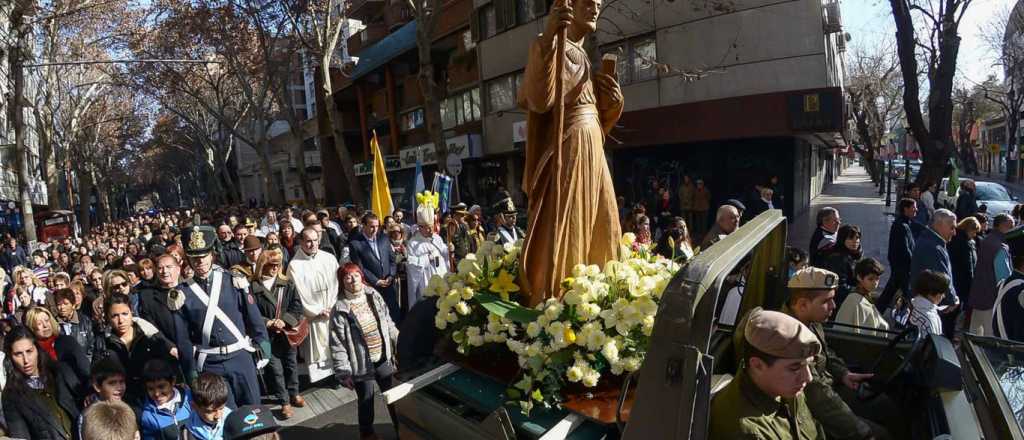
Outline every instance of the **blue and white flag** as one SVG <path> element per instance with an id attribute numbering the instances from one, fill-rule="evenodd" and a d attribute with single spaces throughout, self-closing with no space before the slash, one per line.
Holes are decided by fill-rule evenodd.
<path id="1" fill-rule="evenodd" d="M 441 213 L 447 213 L 449 209 L 450 205 L 452 185 L 452 178 L 443 174 L 437 173 L 436 172 L 433 184 L 432 190 L 439 194 L 439 208 Z"/>

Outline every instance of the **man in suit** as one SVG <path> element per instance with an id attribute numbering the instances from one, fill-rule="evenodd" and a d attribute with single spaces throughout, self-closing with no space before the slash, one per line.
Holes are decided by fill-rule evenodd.
<path id="1" fill-rule="evenodd" d="M 362 269 L 366 282 L 379 291 L 387 304 L 391 315 L 397 323 L 401 321 L 401 313 L 398 301 L 397 282 L 397 265 L 395 256 L 390 240 L 386 234 L 380 233 L 381 226 L 379 217 L 370 211 L 363 218 L 363 227 L 357 238 L 350 241 L 350 257 L 352 262 L 356 264 Z"/>

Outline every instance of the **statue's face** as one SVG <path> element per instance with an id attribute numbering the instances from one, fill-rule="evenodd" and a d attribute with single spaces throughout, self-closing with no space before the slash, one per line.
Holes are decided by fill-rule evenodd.
<path id="1" fill-rule="evenodd" d="M 575 0 L 572 2 L 573 8 L 573 13 L 576 21 L 575 25 L 579 28 L 589 33 L 596 31 L 598 18 L 599 18 L 602 0 Z"/>

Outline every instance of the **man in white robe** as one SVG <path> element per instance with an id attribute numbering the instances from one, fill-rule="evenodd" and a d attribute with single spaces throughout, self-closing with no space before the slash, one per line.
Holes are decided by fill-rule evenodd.
<path id="1" fill-rule="evenodd" d="M 300 237 L 300 248 L 288 266 L 288 276 L 294 282 L 310 326 L 310 333 L 304 348 L 308 350 L 309 371 L 311 383 L 331 376 L 331 369 L 329 348 L 330 318 L 331 311 L 337 299 L 339 285 L 337 278 L 338 263 L 334 256 L 324 252 L 319 252 L 320 233 L 312 228 L 305 228 Z"/>
<path id="2" fill-rule="evenodd" d="M 442 277 L 448 273 L 448 268 L 450 247 L 433 230 L 433 226 L 420 224 L 414 236 L 405 243 L 408 282 L 407 301 L 410 309 L 423 298 L 423 292 L 432 276 L 437 275 Z"/>

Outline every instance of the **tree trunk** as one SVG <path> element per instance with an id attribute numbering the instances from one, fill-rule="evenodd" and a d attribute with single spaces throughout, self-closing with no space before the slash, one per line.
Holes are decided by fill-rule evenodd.
<path id="1" fill-rule="evenodd" d="M 59 176 L 55 161 L 53 139 L 48 128 L 50 125 L 45 123 L 42 113 L 37 107 L 33 112 L 36 123 L 38 138 L 39 136 L 39 158 L 41 166 L 41 179 L 45 184 L 47 188 L 48 204 L 49 209 L 56 210 L 61 208 L 61 201 L 58 195 L 58 186 Z"/>
<path id="2" fill-rule="evenodd" d="M 94 185 L 91 172 L 80 169 L 76 174 L 78 178 L 79 202 L 79 209 L 78 220 L 83 234 L 88 234 L 92 228 L 90 212 L 91 196 Z"/>
<path id="3" fill-rule="evenodd" d="M 319 125 L 319 136 L 322 147 L 332 144 L 341 166 L 341 175 L 343 183 L 342 197 L 357 203 L 363 203 L 365 199 L 364 193 L 355 174 L 353 160 L 342 135 L 343 121 L 331 98 L 333 90 L 329 70 L 331 53 L 327 53 L 322 57 L 318 71 L 316 89 L 316 99 L 319 110 L 318 116 L 322 118 Z"/>
<path id="4" fill-rule="evenodd" d="M 27 143 L 28 139 L 27 126 L 25 119 L 24 109 L 27 103 L 25 96 L 25 81 L 24 66 L 25 58 L 29 52 L 28 39 L 30 35 L 28 25 L 20 22 L 25 16 L 19 15 L 17 26 L 17 46 L 13 55 L 14 61 L 11 66 L 12 73 L 14 77 L 14 113 L 15 147 L 18 171 L 18 190 L 26 242 L 31 246 L 37 240 L 33 214 L 33 207 L 30 184 L 31 174 L 29 162 L 31 152 Z"/>
<path id="5" fill-rule="evenodd" d="M 289 121 L 289 125 L 292 137 L 295 141 L 295 145 L 293 145 L 293 153 L 295 156 L 295 162 L 300 184 L 303 200 L 306 206 L 316 206 L 316 200 L 315 193 L 309 180 L 306 162 L 304 141 L 301 130 L 298 130 L 295 125 L 296 121 Z"/>
<path id="6" fill-rule="evenodd" d="M 263 134 L 260 134 L 257 139 L 258 144 L 257 149 L 263 176 L 264 192 L 270 205 L 275 206 L 280 206 L 286 203 L 283 185 L 284 181 L 279 185 L 274 185 L 273 172 L 269 150 L 269 144 Z"/>
<path id="7" fill-rule="evenodd" d="M 113 216 L 110 198 L 110 185 L 104 183 L 101 178 L 97 185 L 98 219 L 101 223 L 110 223 Z"/>

